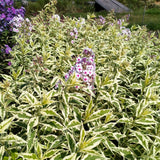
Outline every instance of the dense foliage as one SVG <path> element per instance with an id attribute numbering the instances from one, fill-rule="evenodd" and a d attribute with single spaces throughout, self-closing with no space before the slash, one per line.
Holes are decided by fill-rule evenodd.
<path id="1" fill-rule="evenodd" d="M 54 13 L 54 9 L 55 1 L 51 1 L 41 13 L 36 17 L 32 19 L 33 29 L 29 30 L 24 23 L 15 38 L 17 42 L 11 52 L 13 58 L 10 67 L 11 71 L 10 75 L 3 74 L 3 82 L 0 83 L 0 160 L 10 159 L 41 160 L 49 159 L 54 160 L 79 160 L 77 159 L 89 160 L 112 159 L 110 160 L 132 159 L 157 160 L 160 156 L 160 120 L 159 116 L 160 98 L 160 39 L 155 36 L 154 33 L 149 34 L 145 27 L 133 26 L 131 30 L 126 28 L 125 20 L 115 20 L 110 13 L 106 18 L 89 15 L 87 19 L 77 18 L 60 17 Z"/>

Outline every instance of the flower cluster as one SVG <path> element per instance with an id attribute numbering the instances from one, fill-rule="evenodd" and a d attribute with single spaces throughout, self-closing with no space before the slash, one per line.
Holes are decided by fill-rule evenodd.
<path id="1" fill-rule="evenodd" d="M 125 27 L 124 25 L 125 21 L 124 19 L 120 19 L 117 21 L 118 27 L 119 25 L 120 33 L 119 31 L 118 35 L 126 36 L 125 40 L 129 40 L 127 39 L 131 36 L 131 32 L 130 29 Z M 126 17 L 129 18 L 129 17 L 130 16 Z"/>
<path id="2" fill-rule="evenodd" d="M 14 17 L 10 22 L 11 26 L 11 30 L 14 32 L 19 32 L 19 28 L 21 28 L 23 24 L 23 28 L 24 26 L 26 30 L 28 28 L 30 32 L 32 31 L 33 27 L 29 19 L 28 18 L 24 19 L 21 15 L 18 15 Z"/>
<path id="3" fill-rule="evenodd" d="M 53 19 L 58 22 L 60 22 L 61 19 L 59 15 L 57 14 L 56 14 L 52 16 L 52 20 Z"/>
<path id="4" fill-rule="evenodd" d="M 18 15 L 21 15 L 21 17 L 24 17 L 25 12 L 25 8 L 23 7 L 19 8 L 21 9 L 15 9 L 13 6 L 13 2 L 15 1 L 11 0 L 0 0 L 0 33 L 6 30 L 10 30 L 10 23 L 13 18 Z"/>
<path id="5" fill-rule="evenodd" d="M 71 42 L 73 45 L 74 41 L 73 39 L 77 39 L 78 37 L 78 31 L 76 27 L 70 32 L 71 39 L 72 38 Z"/>
<path id="6" fill-rule="evenodd" d="M 99 18 L 95 18 L 96 23 L 99 25 L 104 25 L 106 23 L 106 19 L 102 16 L 97 17 Z"/>
<path id="7" fill-rule="evenodd" d="M 12 49 L 7 45 L 5 45 L 5 52 L 6 54 L 10 54 L 10 52 Z"/>
<path id="8" fill-rule="evenodd" d="M 75 66 L 72 66 L 68 73 L 65 76 L 65 80 L 67 81 L 72 74 L 75 73 L 77 79 L 82 81 L 85 86 L 90 89 L 93 89 L 94 88 L 95 72 L 95 66 L 96 68 L 94 60 L 95 56 L 94 52 L 89 48 L 85 48 L 83 51 L 83 57 L 80 56 L 76 58 L 76 62 Z M 81 88 L 78 86 L 76 86 L 76 89 Z"/>
<path id="9" fill-rule="evenodd" d="M 104 17 L 103 16 L 99 16 L 99 20 L 102 25 L 105 24 L 106 21 Z"/>
<path id="10" fill-rule="evenodd" d="M 10 23 L 12 27 L 11 28 L 13 32 L 19 32 L 19 31 L 18 27 L 19 29 L 22 25 L 23 20 L 24 22 L 24 18 L 20 15 L 18 15 L 14 17 L 10 22 Z"/>

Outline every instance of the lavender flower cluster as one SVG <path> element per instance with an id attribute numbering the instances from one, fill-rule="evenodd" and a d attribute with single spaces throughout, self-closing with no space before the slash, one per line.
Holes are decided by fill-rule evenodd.
<path id="1" fill-rule="evenodd" d="M 94 89 L 95 74 L 95 70 L 96 66 L 94 61 L 95 57 L 95 55 L 91 48 L 87 48 L 83 50 L 83 57 L 80 56 L 76 58 L 76 62 L 75 66 L 72 66 L 68 73 L 65 76 L 65 80 L 67 81 L 72 74 L 75 73 L 77 79 L 82 81 L 85 86 L 90 89 Z M 80 87 L 81 86 L 76 86 L 76 89 L 79 89 Z"/>
<path id="2" fill-rule="evenodd" d="M 106 23 L 106 20 L 103 16 L 99 16 L 99 20 L 102 25 Z"/>
<path id="3" fill-rule="evenodd" d="M 8 30 L 12 31 L 11 27 L 11 23 L 10 23 L 13 18 L 18 15 L 21 15 L 19 16 L 24 17 L 25 12 L 25 8 L 23 7 L 22 7 L 19 9 L 15 9 L 13 6 L 14 0 L 0 0 L 0 33 L 6 30 Z"/>
<path id="4" fill-rule="evenodd" d="M 19 28 L 22 27 L 23 24 L 26 29 L 28 28 L 30 32 L 32 31 L 33 27 L 29 19 L 28 18 L 24 19 L 21 15 L 19 15 L 15 16 L 10 22 L 11 26 L 13 32 L 19 32 Z"/>
<path id="5" fill-rule="evenodd" d="M 70 32 L 71 39 L 72 37 L 71 43 L 73 44 L 74 43 L 74 39 L 77 39 L 78 37 L 78 31 L 76 27 Z"/>
<path id="6" fill-rule="evenodd" d="M 129 28 L 127 28 L 124 26 L 125 20 L 125 19 L 119 19 L 117 22 L 118 25 L 120 29 L 120 33 L 117 35 L 126 35 L 124 36 L 128 37 L 127 39 L 126 37 L 125 40 L 129 40 L 128 39 L 130 36 L 131 36 L 131 32 Z M 126 16 L 126 20 L 128 20 L 130 15 L 128 15 Z"/>

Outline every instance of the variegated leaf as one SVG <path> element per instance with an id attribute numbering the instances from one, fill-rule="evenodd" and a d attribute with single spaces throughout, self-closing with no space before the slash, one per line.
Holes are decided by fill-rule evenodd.
<path id="1" fill-rule="evenodd" d="M 19 155 L 18 153 L 19 157 L 21 157 L 25 159 L 26 160 L 38 160 L 38 156 L 37 158 L 36 154 L 32 153 L 19 153 Z"/>
<path id="2" fill-rule="evenodd" d="M 86 122 L 90 122 L 101 118 L 107 115 L 108 112 L 109 114 L 110 110 L 111 109 L 102 109 L 100 110 L 99 110 L 95 112 L 91 115 L 88 117 L 89 118 L 84 121 Z"/>
<path id="3" fill-rule="evenodd" d="M 93 103 L 92 96 L 90 100 L 90 101 L 85 111 L 85 120 L 87 120 L 90 116 L 92 113 L 91 111 L 93 107 Z"/>
<path id="4" fill-rule="evenodd" d="M 76 148 L 76 142 L 73 135 L 69 133 L 66 133 L 66 136 L 69 149 L 71 153 L 75 152 Z"/>
<path id="5" fill-rule="evenodd" d="M 55 149 L 47 151 L 44 153 L 42 160 L 43 158 L 44 160 L 48 158 L 52 158 L 53 156 L 57 155 L 57 153 L 61 150 Z"/>
<path id="6" fill-rule="evenodd" d="M 73 128 L 81 125 L 81 123 L 77 120 L 72 120 L 68 123 L 67 128 Z"/>
<path id="7" fill-rule="evenodd" d="M 0 123 L 0 133 L 4 133 L 6 129 L 8 129 L 10 125 L 14 118 L 15 117 L 10 117 L 12 118 L 7 119 Z"/>
<path id="8" fill-rule="evenodd" d="M 148 145 L 149 141 L 143 133 L 137 131 L 133 131 L 133 135 L 137 138 L 138 142 L 142 147 L 143 145 L 143 147 L 147 152 L 149 149 L 149 143 Z"/>
<path id="9" fill-rule="evenodd" d="M 31 132 L 31 129 L 36 126 L 37 126 L 39 122 L 39 118 L 38 117 L 34 117 L 30 119 L 27 127 L 27 133 Z"/>
<path id="10" fill-rule="evenodd" d="M 136 159 L 133 153 L 129 148 L 116 147 L 114 148 L 113 148 L 115 152 L 119 153 L 122 157 L 130 159 L 132 159 L 136 160 Z"/>
<path id="11" fill-rule="evenodd" d="M 154 119 L 153 117 L 151 118 L 142 118 L 135 120 L 135 123 L 143 125 L 155 125 L 157 123 Z"/>
<path id="12" fill-rule="evenodd" d="M 54 109 L 50 108 L 44 108 L 46 109 L 41 109 L 40 113 L 45 116 L 53 116 L 61 118 L 59 114 L 57 114 L 57 113 Z"/>
<path id="13" fill-rule="evenodd" d="M 87 154 L 81 159 L 84 160 L 110 160 L 110 158 L 102 157 L 97 155 Z"/>
<path id="14" fill-rule="evenodd" d="M 10 144 L 14 143 L 19 144 L 26 144 L 27 142 L 23 139 L 20 137 L 16 135 L 11 134 L 11 135 L 4 136 L 2 139 L 2 141 L 5 141 L 9 143 Z"/>
<path id="15" fill-rule="evenodd" d="M 62 159 L 64 160 L 76 160 L 77 153 L 76 155 L 76 153 L 72 153 L 72 154 L 67 156 Z"/>
<path id="16" fill-rule="evenodd" d="M 34 131 L 30 132 L 27 134 L 27 152 L 30 153 L 30 152 L 33 147 L 34 143 L 33 143 L 35 139 L 36 135 L 36 132 Z"/>
<path id="17" fill-rule="evenodd" d="M 5 148 L 6 147 L 2 146 L 0 148 L 0 160 L 3 160 L 3 156 L 5 152 Z"/>
<path id="18" fill-rule="evenodd" d="M 102 139 L 99 137 L 93 137 L 88 140 L 83 142 L 80 147 L 80 149 L 83 153 L 83 150 L 88 151 L 86 150 L 90 150 L 98 146 L 100 143 Z"/>

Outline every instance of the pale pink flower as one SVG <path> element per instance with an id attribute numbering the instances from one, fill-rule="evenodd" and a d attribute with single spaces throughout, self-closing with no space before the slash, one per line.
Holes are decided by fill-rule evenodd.
<path id="1" fill-rule="evenodd" d="M 81 76 L 79 73 L 76 73 L 76 77 L 78 80 Z"/>
<path id="2" fill-rule="evenodd" d="M 74 87 L 78 90 L 80 87 L 81 86 L 76 86 Z"/>
<path id="3" fill-rule="evenodd" d="M 65 75 L 65 80 L 68 80 L 69 76 L 69 74 L 67 72 Z"/>
<path id="4" fill-rule="evenodd" d="M 18 32 L 20 31 L 18 29 L 14 28 L 13 27 L 13 32 L 19 33 Z"/>
<path id="5" fill-rule="evenodd" d="M 82 67 L 78 67 L 76 68 L 78 73 L 82 72 Z"/>
<path id="6" fill-rule="evenodd" d="M 77 62 L 80 62 L 81 60 L 81 58 L 79 57 L 77 57 Z"/>
<path id="7" fill-rule="evenodd" d="M 84 78 L 83 76 L 83 81 L 86 82 L 90 81 L 89 80 L 89 77 L 85 76 Z"/>
<path id="8" fill-rule="evenodd" d="M 84 74 L 86 76 L 88 73 L 87 69 L 86 71 L 85 69 L 83 72 L 83 76 Z"/>
<path id="9" fill-rule="evenodd" d="M 93 71 L 88 71 L 89 76 L 92 76 L 93 75 Z"/>
<path id="10" fill-rule="evenodd" d="M 74 32 L 77 33 L 78 33 L 77 28 L 74 28 Z"/>
<path id="11" fill-rule="evenodd" d="M 86 68 L 87 70 L 92 71 L 93 70 L 93 66 L 91 65 L 87 65 Z"/>
<path id="12" fill-rule="evenodd" d="M 69 33 L 71 34 L 69 35 L 74 36 L 74 33 L 72 32 Z"/>

